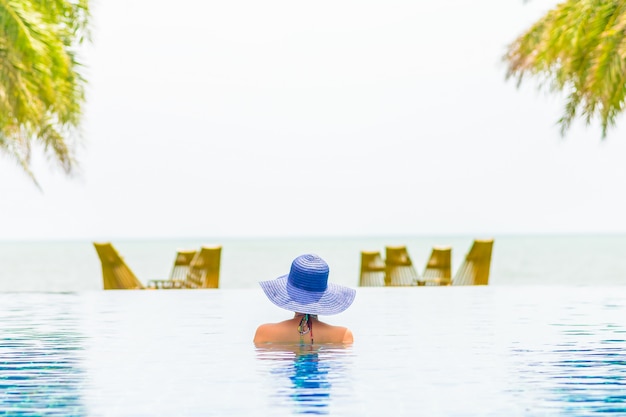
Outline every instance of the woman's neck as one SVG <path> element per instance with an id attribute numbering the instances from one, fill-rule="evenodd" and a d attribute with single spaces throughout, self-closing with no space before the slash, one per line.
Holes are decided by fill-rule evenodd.
<path id="1" fill-rule="evenodd" d="M 294 318 L 300 318 L 306 315 L 308 313 L 300 313 L 296 312 L 294 316 Z M 308 314 L 311 319 L 318 319 L 318 315 L 314 314 Z"/>

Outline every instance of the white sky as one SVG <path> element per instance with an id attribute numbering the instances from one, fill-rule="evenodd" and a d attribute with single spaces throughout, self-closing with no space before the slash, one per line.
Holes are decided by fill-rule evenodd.
<path id="1" fill-rule="evenodd" d="M 555 125 L 564 104 L 560 98 L 539 93 L 531 83 L 518 90 L 514 81 L 505 81 L 505 65 L 500 61 L 507 45 L 556 1 L 486 0 L 399 1 L 340 0 L 296 1 L 99 0 L 93 3 L 93 44 L 85 53 L 89 83 L 79 177 L 67 179 L 38 154 L 33 165 L 44 192 L 38 191 L 8 157 L 0 156 L 0 239 L 93 239 L 177 237 L 439 234 L 578 233 L 626 232 L 626 198 L 623 187 L 626 176 L 626 120 L 602 142 L 599 129 L 578 125 L 562 140 Z"/>

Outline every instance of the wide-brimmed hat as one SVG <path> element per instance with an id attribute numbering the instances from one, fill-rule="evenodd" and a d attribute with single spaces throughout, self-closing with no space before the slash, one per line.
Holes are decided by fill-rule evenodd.
<path id="1" fill-rule="evenodd" d="M 267 297 L 276 305 L 282 308 L 299 313 L 329 315 L 340 313 L 348 308 L 352 303 L 357 292 L 353 289 L 328 282 L 329 268 L 326 262 L 318 256 L 313 254 L 306 254 L 298 257 L 292 262 L 289 274 L 281 276 L 273 280 L 261 281 L 260 284 Z"/>

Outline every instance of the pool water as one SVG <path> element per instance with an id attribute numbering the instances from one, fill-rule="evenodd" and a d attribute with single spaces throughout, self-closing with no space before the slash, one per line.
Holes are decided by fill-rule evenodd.
<path id="1" fill-rule="evenodd" d="M 359 288 L 354 305 L 340 316 L 320 317 L 329 323 L 350 326 L 355 336 L 354 346 L 254 346 L 251 339 L 258 324 L 286 319 L 291 315 L 268 302 L 260 289 L 176 291 L 101 291 L 70 293 L 0 293 L 0 416 L 281 416 L 312 414 L 344 416 L 555 416 L 626 415 L 626 292 L 624 287 L 498 287 L 478 287 Z"/>

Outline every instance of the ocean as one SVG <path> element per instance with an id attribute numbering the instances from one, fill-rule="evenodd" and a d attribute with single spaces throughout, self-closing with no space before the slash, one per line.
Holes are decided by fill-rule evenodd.
<path id="1" fill-rule="evenodd" d="M 626 235 L 606 235 L 602 236 L 503 236 L 363 237 L 266 238 L 230 238 L 135 240 L 111 240 L 113 244 L 139 279 L 145 283 L 151 279 L 163 279 L 169 276 L 176 250 L 198 248 L 202 245 L 222 245 L 220 288 L 231 289 L 257 288 L 257 281 L 275 278 L 288 272 L 291 261 L 301 253 L 316 253 L 325 259 L 330 267 L 330 281 L 354 287 L 358 286 L 361 250 L 379 250 L 384 255 L 385 245 L 406 245 L 417 271 L 422 273 L 433 245 L 448 245 L 452 247 L 453 273 L 458 269 L 474 238 L 495 238 L 492 259 L 490 285 L 626 285 Z M 101 265 L 91 241 L 61 241 L 15 242 L 0 242 L 0 291 L 27 291 L 60 292 L 97 290 L 102 288 Z"/>

